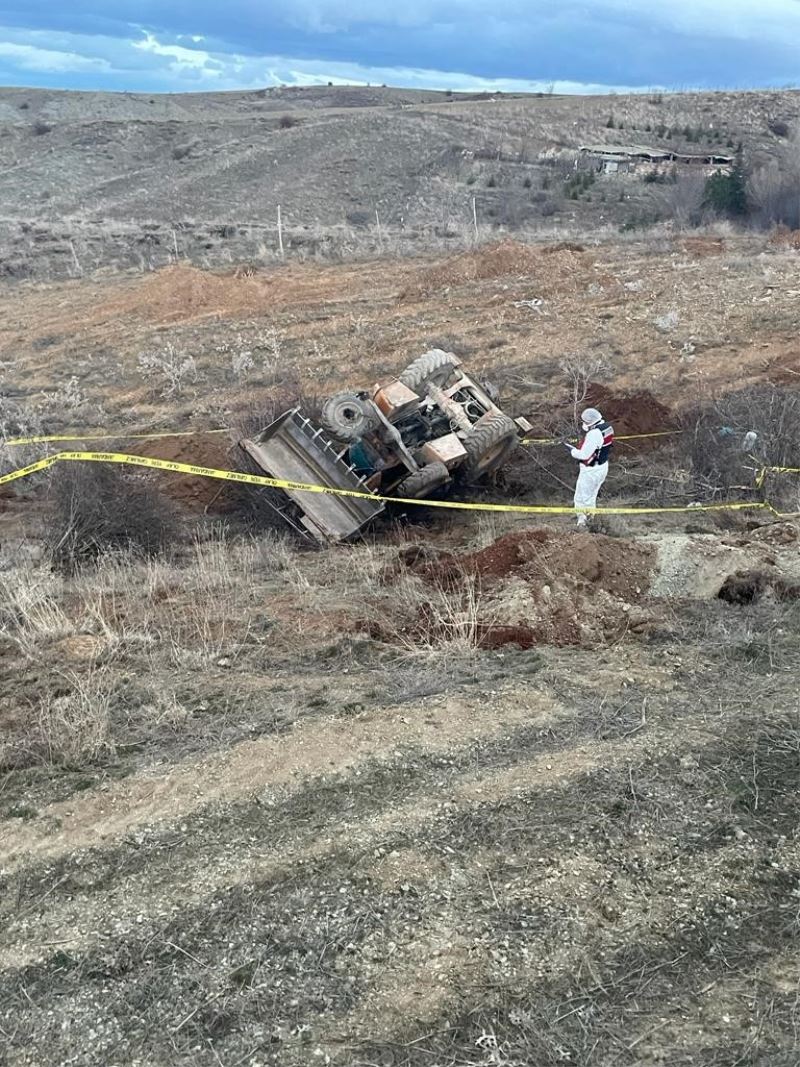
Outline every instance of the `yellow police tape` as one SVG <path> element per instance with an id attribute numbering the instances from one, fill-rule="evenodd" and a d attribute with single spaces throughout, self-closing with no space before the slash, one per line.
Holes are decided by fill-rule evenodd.
<path id="1" fill-rule="evenodd" d="M 0 444 L 16 447 L 41 443 L 116 440 L 156 439 L 186 436 L 203 436 L 229 433 L 230 430 L 217 428 L 208 430 L 194 430 L 141 433 L 126 433 L 122 431 L 116 433 L 61 435 L 41 435 L 8 439 Z M 643 434 L 620 435 L 615 438 L 617 442 L 682 434 L 684 430 L 667 430 Z M 521 444 L 554 445 L 561 443 L 561 438 L 529 438 L 522 439 Z"/>
<path id="2" fill-rule="evenodd" d="M 0 486 L 42 471 L 62 462 L 99 462 L 139 466 L 163 471 L 294 491 L 326 494 L 347 497 L 363 497 L 378 502 L 461 510 L 526 514 L 574 514 L 580 512 L 614 515 L 625 515 L 721 511 L 728 510 L 768 510 L 776 515 L 782 515 L 768 502 L 747 502 L 712 504 L 696 504 L 668 507 L 622 507 L 583 509 L 562 506 L 474 503 L 457 501 L 388 497 L 357 490 L 339 489 L 294 482 L 265 476 L 188 464 L 122 453 L 109 453 L 74 451 L 54 454 L 0 477 Z"/>
<path id="3" fill-rule="evenodd" d="M 615 435 L 615 442 L 635 440 L 684 434 L 684 430 L 677 429 L 646 433 L 625 435 Z M 563 438 L 534 438 L 528 437 L 521 440 L 521 444 L 553 445 L 561 443 Z"/>
<path id="4" fill-rule="evenodd" d="M 142 433 L 128 433 L 122 432 L 114 433 L 71 435 L 45 435 L 15 438 L 0 443 L 9 446 L 21 446 L 42 443 L 114 440 L 155 439 L 186 436 L 202 436 L 228 433 L 228 429 L 212 429 L 210 430 L 194 430 Z"/>
<path id="5" fill-rule="evenodd" d="M 768 474 L 775 473 L 800 473 L 800 468 L 771 466 L 762 468 L 756 473 L 755 486 L 759 489 L 763 484 Z"/>

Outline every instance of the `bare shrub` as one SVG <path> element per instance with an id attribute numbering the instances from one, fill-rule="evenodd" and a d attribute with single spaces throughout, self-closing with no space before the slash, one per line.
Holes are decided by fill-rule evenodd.
<path id="1" fill-rule="evenodd" d="M 674 331 L 678 326 L 680 322 L 680 315 L 676 310 L 672 309 L 654 319 L 654 324 L 659 331 L 663 333 L 669 333 Z"/>
<path id="2" fill-rule="evenodd" d="M 800 440 L 796 431 L 800 421 L 800 391 L 763 384 L 725 396 L 706 406 L 688 413 L 684 420 L 685 432 L 682 438 L 690 461 L 695 497 L 703 500 L 728 499 L 736 496 L 737 486 L 753 486 L 753 469 L 756 465 L 800 467 Z M 784 494 L 797 496 L 796 484 L 787 479 L 781 482 L 776 481 L 770 495 L 776 499 Z M 749 432 L 757 435 L 755 442 L 746 439 Z"/>
<path id="3" fill-rule="evenodd" d="M 278 124 L 280 129 L 290 129 L 300 125 L 300 120 L 298 117 L 291 115 L 282 115 Z"/>
<path id="4" fill-rule="evenodd" d="M 768 228 L 774 225 L 782 225 L 794 229 L 800 228 L 800 147 L 795 146 L 795 152 L 783 161 L 773 160 L 753 173 L 750 178 L 748 186 L 748 193 L 751 206 L 751 216 L 758 225 Z"/>
<path id="5" fill-rule="evenodd" d="M 139 373 L 145 381 L 160 388 L 160 395 L 165 398 L 182 393 L 188 382 L 196 382 L 198 376 L 196 363 L 193 356 L 177 349 L 169 341 L 161 352 L 141 353 L 137 360 Z"/>
<path id="6" fill-rule="evenodd" d="M 45 537 L 52 560 L 63 572 L 72 573 L 83 563 L 96 559 L 100 553 L 115 549 L 132 549 L 144 555 L 153 555 L 163 550 L 176 540 L 178 533 L 177 521 L 164 498 L 141 476 L 123 473 L 117 467 L 87 463 L 61 464 L 49 487 L 49 513 L 46 522 Z"/>
<path id="7" fill-rule="evenodd" d="M 778 137 L 787 138 L 790 133 L 790 127 L 784 120 L 776 120 L 769 123 L 768 126 L 769 131 Z"/>
<path id="8" fill-rule="evenodd" d="M 240 383 L 246 381 L 254 367 L 254 361 L 251 353 L 246 350 L 231 353 L 231 369 L 234 379 Z"/>
<path id="9" fill-rule="evenodd" d="M 40 448 L 33 446 L 8 446 L 6 442 L 20 438 L 40 436 L 44 434 L 44 428 L 39 414 L 22 407 L 18 402 L 0 394 L 0 476 L 41 458 Z M 18 486 L 22 483 L 14 482 L 12 486 Z"/>
<path id="10" fill-rule="evenodd" d="M 43 400 L 46 406 L 58 410 L 75 411 L 86 406 L 88 398 L 81 388 L 77 376 L 72 375 L 67 381 L 54 390 L 43 394 Z"/>
<path id="11" fill-rule="evenodd" d="M 679 176 L 675 182 L 671 182 L 659 188 L 658 201 L 664 216 L 673 219 L 679 227 L 698 226 L 702 221 L 704 212 L 703 205 L 705 190 L 705 180 L 702 174 L 684 174 Z"/>
<path id="12" fill-rule="evenodd" d="M 603 359 L 584 356 L 573 356 L 561 361 L 560 368 L 566 378 L 573 412 L 573 424 L 578 425 L 580 412 L 587 398 L 591 383 L 599 378 L 607 370 Z"/>
<path id="13" fill-rule="evenodd" d="M 108 678 L 103 670 L 94 670 L 86 676 L 70 675 L 64 676 L 70 688 L 67 693 L 49 695 L 41 699 L 34 715 L 32 735 L 29 742 L 28 761 L 73 767 L 79 767 L 104 755 L 113 755 L 114 749 L 110 736 L 110 714 L 111 692 Z"/>
<path id="14" fill-rule="evenodd" d="M 172 158 L 177 161 L 180 161 L 188 158 L 200 147 L 201 143 L 199 138 L 195 138 L 185 143 L 174 146 L 172 152 Z"/>
<path id="15" fill-rule="evenodd" d="M 364 210 L 354 210 L 346 213 L 345 218 L 350 225 L 362 228 L 369 226 L 373 220 L 373 216 L 368 212 Z"/>

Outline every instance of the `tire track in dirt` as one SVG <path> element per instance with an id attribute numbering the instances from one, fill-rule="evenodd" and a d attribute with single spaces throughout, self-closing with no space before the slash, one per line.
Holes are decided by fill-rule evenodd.
<path id="1" fill-rule="evenodd" d="M 160 902 L 169 904 L 164 913 L 168 915 L 175 904 L 197 904 L 219 892 L 248 881 L 281 880 L 298 864 L 322 860 L 341 852 L 343 839 L 352 855 L 367 851 L 386 836 L 419 828 L 442 814 L 445 796 L 448 808 L 470 809 L 523 791 L 534 779 L 542 789 L 557 788 L 567 781 L 601 767 L 615 767 L 617 759 L 642 751 L 644 741 L 595 743 L 564 751 L 558 758 L 549 752 L 492 774 L 478 773 L 429 797 L 419 798 L 384 811 L 367 822 L 347 819 L 326 826 L 323 836 L 304 848 L 289 847 L 259 854 L 253 847 L 248 863 L 219 849 L 217 866 L 197 873 L 183 867 L 172 871 L 173 879 L 156 885 L 148 868 L 119 885 L 113 893 L 82 895 L 76 892 L 61 909 L 41 900 L 46 908 L 36 926 L 38 942 L 46 948 L 66 942 L 63 932 L 89 926 L 95 933 L 76 935 L 68 939 L 71 952 L 89 949 L 96 938 L 96 931 L 113 915 L 118 928 L 135 923 L 138 915 L 157 916 Z M 48 953 L 10 945 L 0 952 L 0 967 L 19 966 L 47 957 Z M 34 920 L 26 919 L 20 932 L 20 942 L 30 942 Z M 6 930 L 13 929 L 13 917 Z"/>
<path id="2" fill-rule="evenodd" d="M 563 712 L 551 696 L 527 688 L 512 698 L 511 693 L 495 694 L 499 699 L 488 708 L 485 695 L 468 701 L 462 697 L 428 701 L 422 708 L 406 705 L 390 710 L 376 709 L 356 717 L 299 723 L 290 734 L 244 742 L 221 754 L 216 753 L 197 762 L 181 763 L 164 774 L 157 768 L 118 782 L 101 792 L 95 791 L 42 808 L 40 825 L 4 826 L 0 832 L 0 850 L 5 857 L 4 874 L 10 874 L 27 860 L 59 857 L 92 846 L 107 847 L 138 826 L 178 821 L 198 807 L 216 801 L 230 802 L 264 788 L 300 789 L 310 776 L 351 769 L 369 759 L 386 757 L 400 746 L 412 745 L 426 751 L 449 750 L 479 738 L 489 739 L 507 729 L 535 719 L 544 725 Z M 65 827 L 56 835 L 46 833 L 54 821 Z"/>
<path id="3" fill-rule="evenodd" d="M 591 740 L 559 751 L 545 751 L 493 771 L 479 769 L 454 782 L 444 779 L 434 791 L 428 790 L 396 805 L 391 799 L 373 815 L 330 821 L 310 843 L 292 844 L 266 850 L 253 839 L 239 848 L 226 849 L 215 836 L 212 841 L 213 861 L 202 853 L 195 862 L 172 864 L 160 880 L 150 865 L 99 892 L 72 890 L 66 899 L 47 902 L 38 920 L 22 915 L 16 938 L 0 950 L 0 967 L 18 967 L 47 958 L 52 946 L 64 943 L 70 952 L 87 951 L 97 943 L 99 930 L 107 926 L 112 915 L 116 931 L 133 929 L 142 916 L 167 920 L 177 906 L 196 906 L 242 883 L 285 880 L 297 865 L 328 860 L 341 853 L 343 840 L 352 858 L 371 853 L 382 841 L 398 834 L 418 834 L 452 812 L 461 814 L 529 792 L 533 782 L 537 792 L 560 791 L 571 781 L 636 760 L 653 752 L 675 751 L 676 737 L 668 721 L 666 727 L 608 741 Z M 7 934 L 13 935 L 17 921 L 13 913 L 8 918 Z M 36 929 L 37 948 L 30 948 L 32 926 Z M 354 788 L 359 786 L 355 764 L 351 776 Z M 74 931 L 68 941 L 62 942 L 65 930 Z M 305 785 L 313 789 L 316 782 L 305 778 Z M 681 749 L 693 731 L 683 734 Z"/>

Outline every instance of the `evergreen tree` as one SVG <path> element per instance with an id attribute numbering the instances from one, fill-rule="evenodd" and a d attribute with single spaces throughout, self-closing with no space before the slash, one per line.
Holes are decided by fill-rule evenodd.
<path id="1" fill-rule="evenodd" d="M 734 218 L 744 217 L 748 213 L 747 182 L 744 164 L 742 143 L 739 143 L 732 169 L 728 174 L 718 171 L 709 177 L 705 185 L 704 206 L 711 208 L 718 214 Z"/>

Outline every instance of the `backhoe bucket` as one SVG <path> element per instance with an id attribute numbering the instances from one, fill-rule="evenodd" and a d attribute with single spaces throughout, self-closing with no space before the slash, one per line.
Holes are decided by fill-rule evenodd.
<path id="1" fill-rule="evenodd" d="M 369 493 L 364 481 L 338 452 L 336 446 L 296 408 L 285 413 L 261 432 L 255 440 L 241 440 L 240 445 L 270 477 L 296 483 Z M 341 541 L 352 537 L 384 510 L 383 504 L 366 496 L 353 497 L 288 488 L 283 490 L 303 511 L 303 525 L 319 540 Z"/>

